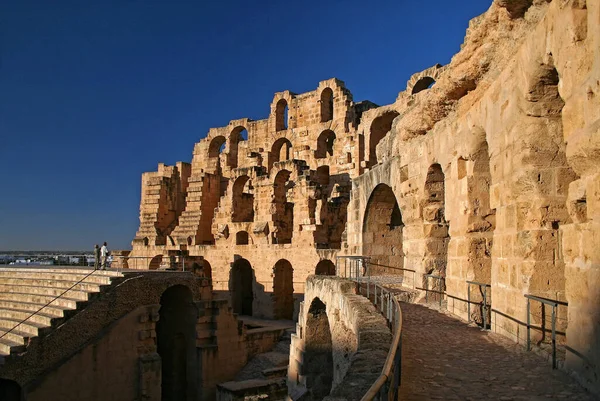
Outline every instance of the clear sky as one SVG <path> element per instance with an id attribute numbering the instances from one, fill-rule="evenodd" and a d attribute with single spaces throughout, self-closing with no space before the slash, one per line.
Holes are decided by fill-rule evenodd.
<path id="1" fill-rule="evenodd" d="M 212 127 L 223 126 L 234 118 L 266 119 L 274 92 L 288 90 L 298 93 L 314 90 L 320 80 L 336 77 L 346 82 L 356 101 L 368 99 L 380 105 L 392 103 L 411 75 L 437 63 L 445 64 L 460 49 L 469 20 L 487 10 L 492 0 L 366 1 L 226 1 L 149 1 L 133 0 L 15 1 L 3 0 L 0 9 L 0 250 L 88 250 L 96 243 L 108 240 L 110 249 L 128 249 L 139 223 L 141 173 L 154 170 L 159 162 L 191 161 L 193 146 Z"/>

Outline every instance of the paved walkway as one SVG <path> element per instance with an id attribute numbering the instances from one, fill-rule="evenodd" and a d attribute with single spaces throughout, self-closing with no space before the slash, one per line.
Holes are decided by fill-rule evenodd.
<path id="1" fill-rule="evenodd" d="M 484 332 L 459 320 L 417 304 L 402 303 L 403 317 L 403 345 L 402 384 L 400 392 L 400 400 L 479 400 L 483 399 L 504 400 L 551 400 L 555 399 L 578 400 L 592 400 L 596 399 L 584 390 L 571 378 L 561 371 L 551 369 L 551 365 L 536 354 L 524 351 L 520 346 L 497 334 Z"/>

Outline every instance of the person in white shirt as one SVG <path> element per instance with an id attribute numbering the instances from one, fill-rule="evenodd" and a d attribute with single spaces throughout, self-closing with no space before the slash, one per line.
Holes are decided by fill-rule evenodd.
<path id="1" fill-rule="evenodd" d="M 101 257 L 102 263 L 102 270 L 106 270 L 107 266 L 107 261 L 109 252 L 107 246 L 107 242 L 104 242 L 104 243 L 100 250 Z"/>

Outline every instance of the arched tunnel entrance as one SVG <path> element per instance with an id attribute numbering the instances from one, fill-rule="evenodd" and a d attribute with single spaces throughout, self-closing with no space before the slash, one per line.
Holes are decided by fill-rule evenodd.
<path id="1" fill-rule="evenodd" d="M 253 312 L 253 299 L 254 301 L 253 286 L 254 276 L 252 267 L 248 260 L 242 258 L 235 261 L 230 273 L 230 281 L 229 283 L 232 300 L 233 312 L 242 315 L 252 316 Z"/>
<path id="2" fill-rule="evenodd" d="M 327 396 L 331 392 L 334 372 L 333 369 L 332 339 L 330 326 L 326 312 L 326 305 L 318 298 L 314 298 L 308 311 L 305 328 L 305 344 L 303 369 L 306 380 L 306 385 L 314 400 L 320 400 Z"/>
<path id="3" fill-rule="evenodd" d="M 194 399 L 195 387 L 195 379 L 198 369 L 196 361 L 196 323 L 198 316 L 198 312 L 193 300 L 192 291 L 187 287 L 179 284 L 169 288 L 162 294 L 160 302 L 159 320 L 156 326 L 157 340 L 157 351 L 161 358 L 162 368 L 161 401 L 177 401 Z"/>
<path id="4" fill-rule="evenodd" d="M 379 184 L 374 189 L 367 204 L 364 216 L 363 227 L 363 255 L 371 258 L 370 263 L 371 274 L 402 275 L 402 270 L 397 270 L 404 267 L 403 236 L 403 230 L 404 224 L 398 203 L 391 187 L 385 184 Z"/>

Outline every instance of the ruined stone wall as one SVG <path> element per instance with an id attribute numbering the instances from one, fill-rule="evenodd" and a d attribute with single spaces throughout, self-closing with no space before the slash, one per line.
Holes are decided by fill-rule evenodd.
<path id="1" fill-rule="evenodd" d="M 527 293 L 569 303 L 557 309 L 559 343 L 566 346 L 566 363 L 587 386 L 599 392 L 600 340 L 600 296 L 598 239 L 599 182 L 598 143 L 600 119 L 600 4 L 587 0 L 494 1 L 485 14 L 470 21 L 463 46 L 446 67 L 437 65 L 412 76 L 393 104 L 380 107 L 367 101 L 354 103 L 350 92 L 336 78 L 321 82 L 315 91 L 297 95 L 288 91 L 275 94 L 267 120 L 234 119 L 227 127 L 215 128 L 195 146 L 190 178 L 211 174 L 220 181 L 208 191 L 191 192 L 193 178 L 185 195 L 185 209 L 172 225 L 182 233 L 171 245 L 133 243 L 132 255 L 153 257 L 177 250 L 202 257 L 209 262 L 215 290 L 230 291 L 232 274 L 241 270 L 239 259 L 252 268 L 243 297 L 252 307 L 243 311 L 259 316 L 275 316 L 275 300 L 290 298 L 274 294 L 274 267 L 282 258 L 292 265 L 296 309 L 304 289 L 302 283 L 322 259 L 334 261 L 337 254 L 363 254 L 371 257 L 378 274 L 406 275 L 405 269 L 416 270 L 416 287 L 430 286 L 445 291 L 449 310 L 466 318 L 468 279 L 491 285 L 492 329 L 522 343 L 527 319 Z M 533 325 L 550 324 L 550 310 L 534 303 L 530 312 Z M 472 318 L 481 323 L 481 293 L 473 286 Z M 534 340 L 545 342 L 550 337 L 534 330 Z M 426 273 L 442 277 L 443 281 L 423 278 Z"/>
<path id="2" fill-rule="evenodd" d="M 380 374 L 388 352 L 392 337 L 384 318 L 366 298 L 356 294 L 356 284 L 351 281 L 332 277 L 312 276 L 307 279 L 305 300 L 301 305 L 296 332 L 292 337 L 290 352 L 290 363 L 288 369 L 288 381 L 289 393 L 307 392 L 303 399 L 335 399 L 358 400 L 363 396 Z"/>

